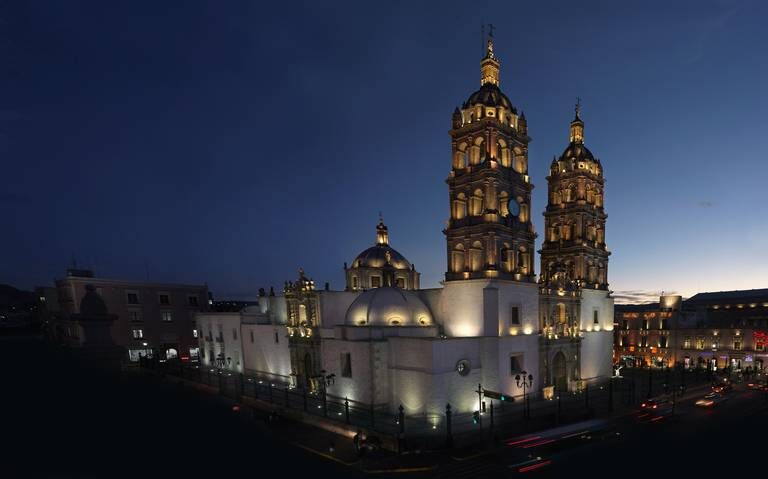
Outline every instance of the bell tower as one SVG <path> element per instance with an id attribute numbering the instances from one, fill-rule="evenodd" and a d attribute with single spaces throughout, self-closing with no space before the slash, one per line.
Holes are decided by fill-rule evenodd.
<path id="1" fill-rule="evenodd" d="M 561 156 L 553 160 L 548 178 L 548 204 L 544 213 L 545 221 L 545 236 L 541 252 L 541 281 L 544 285 L 554 278 L 557 273 L 564 273 L 565 279 L 578 283 L 578 288 L 608 290 L 607 271 L 609 253 L 605 241 L 605 225 L 607 216 L 604 211 L 604 184 L 603 169 L 600 162 L 584 144 L 584 123 L 580 116 L 580 104 L 576 104 L 575 117 L 570 126 L 570 142 Z"/>
<path id="2" fill-rule="evenodd" d="M 445 231 L 447 246 L 447 264 L 446 281 L 486 278 L 496 278 L 524 282 L 535 282 L 533 258 L 535 234 L 530 218 L 532 185 L 528 175 L 528 146 L 529 140 L 525 115 L 520 114 L 500 88 L 500 62 L 494 51 L 493 38 L 489 36 L 480 66 L 481 86 L 453 113 L 451 130 L 452 168 L 446 181 L 449 188 L 450 214 Z"/>

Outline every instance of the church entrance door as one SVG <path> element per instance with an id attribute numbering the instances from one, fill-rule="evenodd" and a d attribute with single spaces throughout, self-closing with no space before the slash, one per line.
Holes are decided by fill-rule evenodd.
<path id="1" fill-rule="evenodd" d="M 553 361 L 553 381 L 556 391 L 561 392 L 567 391 L 567 372 L 565 356 L 561 350 L 555 354 Z"/>

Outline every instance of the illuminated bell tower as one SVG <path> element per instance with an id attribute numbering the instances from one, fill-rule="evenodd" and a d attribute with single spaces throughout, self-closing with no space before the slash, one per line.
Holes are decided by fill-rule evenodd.
<path id="1" fill-rule="evenodd" d="M 448 178 L 450 205 L 450 218 L 444 231 L 447 242 L 447 281 L 486 278 L 496 278 L 525 282 L 535 282 L 533 258 L 535 234 L 530 219 L 532 186 L 528 176 L 528 145 L 527 124 L 524 114 L 520 114 L 500 88 L 500 63 L 494 53 L 493 38 L 488 38 L 485 56 L 481 61 L 481 88 L 469 96 L 460 109 L 456 108 L 453 114 L 450 134 L 452 142 L 452 168 Z"/>
<path id="2" fill-rule="evenodd" d="M 554 279 L 556 274 L 562 270 L 567 280 L 576 282 L 579 288 L 608 290 L 607 271 L 609 253 L 605 241 L 605 225 L 607 216 L 604 211 L 604 184 L 603 169 L 600 162 L 584 144 L 584 124 L 580 116 L 580 107 L 577 103 L 575 117 L 570 126 L 570 143 L 561 156 L 553 160 L 548 178 L 548 204 L 544 213 L 545 221 L 545 236 L 541 252 L 541 283 L 545 284 Z"/>

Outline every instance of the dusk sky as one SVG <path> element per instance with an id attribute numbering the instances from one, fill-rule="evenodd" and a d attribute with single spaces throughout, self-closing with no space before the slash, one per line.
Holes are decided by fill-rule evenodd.
<path id="1" fill-rule="evenodd" d="M 217 298 L 254 298 L 259 287 L 280 289 L 302 266 L 320 287 L 344 288 L 342 265 L 373 244 L 379 210 L 389 228 L 391 244 L 422 272 L 422 287 L 437 287 L 446 269 L 444 226 L 449 213 L 446 179 L 451 165 L 449 131 L 453 109 L 479 88 L 480 24 L 493 23 L 503 91 L 527 117 L 530 137 L 530 175 L 535 186 L 532 217 L 541 241 L 548 165 L 565 149 L 576 96 L 581 98 L 586 144 L 603 163 L 606 179 L 607 243 L 611 253 L 607 279 L 618 297 L 676 291 L 688 297 L 696 292 L 768 287 L 766 188 L 768 181 L 768 3 L 759 1 L 466 2 L 239 2 L 75 1 L 6 3 L 0 10 L 2 56 L 0 146 L 4 163 L 0 207 L 5 222 L 0 241 L 0 282 L 26 289 L 51 284 L 76 259 L 80 267 L 92 267 L 99 277 L 208 284 Z"/>

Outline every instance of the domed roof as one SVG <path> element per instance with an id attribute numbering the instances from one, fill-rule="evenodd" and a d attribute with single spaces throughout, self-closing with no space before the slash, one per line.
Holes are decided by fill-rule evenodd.
<path id="1" fill-rule="evenodd" d="M 561 160 L 562 159 L 585 160 L 596 161 L 592 153 L 583 143 L 571 142 L 565 150 L 561 156 Z"/>
<path id="2" fill-rule="evenodd" d="M 496 85 L 489 83 L 482 85 L 480 89 L 471 94 L 462 107 L 465 108 L 477 104 L 494 107 L 501 106 L 516 113 L 517 111 L 508 98 Z"/>
<path id="3" fill-rule="evenodd" d="M 402 255 L 390 246 L 389 247 L 388 229 L 381 218 L 376 228 L 376 244 L 360 253 L 354 260 L 352 264 L 353 268 L 361 267 L 380 268 L 390 266 L 397 270 L 408 270 L 412 267 L 409 261 Z"/>
<path id="4" fill-rule="evenodd" d="M 348 309 L 345 318 L 346 325 L 365 326 L 424 326 L 433 324 L 433 318 L 428 308 L 415 292 L 392 287 L 382 287 L 369 290 L 358 296 Z"/>
<path id="5" fill-rule="evenodd" d="M 406 270 L 411 269 L 411 265 L 408 260 L 393 248 L 386 244 L 377 244 L 361 252 L 355 259 L 352 264 L 353 267 L 362 267 L 381 268 L 390 265 L 398 270 Z"/>

